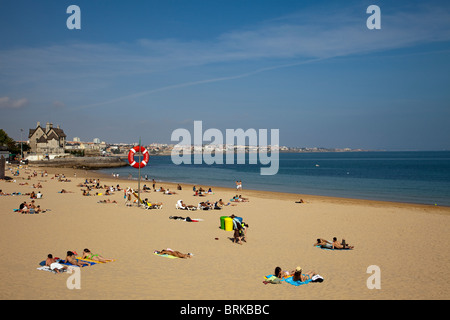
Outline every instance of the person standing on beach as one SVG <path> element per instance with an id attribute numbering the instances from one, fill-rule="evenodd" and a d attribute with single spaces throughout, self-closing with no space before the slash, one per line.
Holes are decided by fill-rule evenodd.
<path id="1" fill-rule="evenodd" d="M 241 223 L 236 217 L 233 213 L 230 217 L 233 221 L 234 238 L 233 242 L 240 244 L 242 244 L 243 232 L 242 228 L 243 228 Z"/>

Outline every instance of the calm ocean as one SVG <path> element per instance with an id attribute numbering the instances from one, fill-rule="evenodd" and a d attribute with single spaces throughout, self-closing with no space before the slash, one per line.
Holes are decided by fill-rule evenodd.
<path id="1" fill-rule="evenodd" d="M 176 182 L 193 185 L 230 187 L 235 189 L 235 180 L 241 180 L 244 189 L 249 189 L 352 198 L 438 205 L 443 206 L 450 206 L 450 151 L 440 151 L 436 152 L 349 152 L 339 153 L 335 152 L 317 153 L 279 153 L 280 165 L 278 173 L 272 176 L 260 176 L 260 165 L 229 165 L 225 164 L 221 165 L 176 165 L 172 163 L 170 156 L 155 156 L 151 157 L 148 165 L 140 171 L 144 185 L 146 174 L 149 180 L 146 184 L 151 184 L 151 179 L 158 181 Z M 138 174 L 137 169 L 129 166 L 101 171 L 108 174 L 119 173 L 121 177 L 130 177 L 137 180 Z"/>

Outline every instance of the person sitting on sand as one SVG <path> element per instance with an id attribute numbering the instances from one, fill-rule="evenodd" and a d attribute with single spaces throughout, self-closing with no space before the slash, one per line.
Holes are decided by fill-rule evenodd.
<path id="1" fill-rule="evenodd" d="M 332 245 L 332 249 L 352 249 L 355 247 L 348 245 L 345 241 L 345 239 L 342 239 L 342 243 L 339 243 L 336 237 L 334 237 L 333 240 Z"/>
<path id="2" fill-rule="evenodd" d="M 51 270 L 57 272 L 55 273 L 60 273 L 60 271 L 66 270 L 69 268 L 59 263 L 57 259 L 53 258 L 52 254 L 48 254 L 45 264 L 45 266 L 51 267 L 50 268 Z"/>
<path id="3" fill-rule="evenodd" d="M 29 209 L 29 207 L 26 202 L 25 200 L 24 202 L 20 204 L 18 212 L 24 213 L 28 213 Z"/>
<path id="4" fill-rule="evenodd" d="M 294 272 L 292 280 L 295 281 L 299 281 L 303 282 L 307 280 L 310 280 L 316 273 L 311 271 L 304 273 L 302 273 L 302 268 L 298 266 Z"/>
<path id="5" fill-rule="evenodd" d="M 275 269 L 274 273 L 275 274 L 270 277 L 266 279 L 268 280 L 263 281 L 264 284 L 272 283 L 273 284 L 279 284 L 282 282 L 282 278 L 288 277 L 294 274 L 295 271 L 283 271 L 278 265 Z"/>
<path id="6" fill-rule="evenodd" d="M 90 264 L 86 262 L 81 261 L 77 261 L 73 252 L 71 251 L 67 251 L 67 254 L 65 259 L 66 263 L 71 263 L 69 264 L 75 265 L 81 267 L 85 265 L 88 266 L 90 266 Z"/>
<path id="7" fill-rule="evenodd" d="M 156 250 L 155 249 L 154 253 L 159 254 L 165 254 L 180 258 L 190 258 L 194 255 L 191 253 L 184 254 L 178 251 L 173 250 L 169 248 L 158 251 Z"/>
<path id="8" fill-rule="evenodd" d="M 219 201 L 217 202 L 220 207 L 227 206 L 231 204 L 229 203 L 225 204 L 222 200 L 223 199 L 219 199 Z"/>
<path id="9" fill-rule="evenodd" d="M 114 260 L 112 259 L 107 259 L 103 257 L 99 254 L 93 254 L 89 249 L 85 248 L 83 251 L 82 259 L 87 259 L 102 262 L 110 262 Z"/>

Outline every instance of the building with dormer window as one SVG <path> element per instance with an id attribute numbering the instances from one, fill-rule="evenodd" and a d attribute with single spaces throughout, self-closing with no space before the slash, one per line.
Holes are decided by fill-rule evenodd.
<path id="1" fill-rule="evenodd" d="M 62 129 L 60 129 L 58 125 L 55 129 L 52 123 L 47 123 L 45 127 L 41 127 L 40 122 L 37 122 L 37 125 L 35 129 L 30 129 L 28 137 L 31 150 L 30 151 L 31 153 L 40 154 L 63 154 L 65 151 L 66 135 Z"/>

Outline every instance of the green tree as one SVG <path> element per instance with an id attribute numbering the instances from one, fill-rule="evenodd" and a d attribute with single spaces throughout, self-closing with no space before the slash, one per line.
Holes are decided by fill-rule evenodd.
<path id="1" fill-rule="evenodd" d="M 2 129 L 0 129 L 0 145 L 2 146 L 6 146 L 11 153 L 16 154 L 20 154 L 21 150 L 21 147 L 19 142 L 18 144 L 15 140 L 8 136 L 8 134 Z M 27 144 L 23 144 L 22 149 L 23 147 L 23 151 L 27 151 L 31 148 Z"/>

